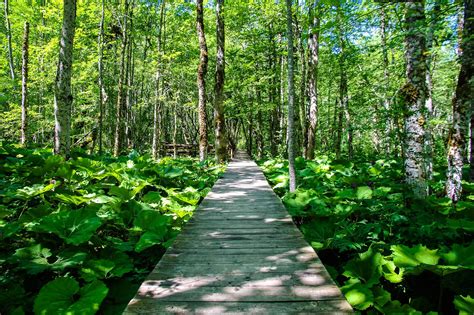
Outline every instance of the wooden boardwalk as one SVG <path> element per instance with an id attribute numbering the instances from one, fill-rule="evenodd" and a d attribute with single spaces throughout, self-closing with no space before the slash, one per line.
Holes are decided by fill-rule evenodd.
<path id="1" fill-rule="evenodd" d="M 346 301 L 312 248 L 307 244 L 279 199 L 272 190 L 259 167 L 242 153 L 229 164 L 227 170 L 198 208 L 192 218 L 139 289 L 125 310 L 123 314 L 244 314 L 343 314 L 352 312 L 350 305 Z"/>

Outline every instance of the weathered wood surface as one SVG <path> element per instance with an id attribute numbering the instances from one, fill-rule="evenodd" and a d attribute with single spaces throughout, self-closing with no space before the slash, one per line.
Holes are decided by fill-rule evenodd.
<path id="1" fill-rule="evenodd" d="M 230 163 L 224 176 L 218 181 L 174 243 L 144 282 L 125 310 L 124 314 L 312 314 L 345 314 L 353 311 L 346 301 L 312 248 L 305 241 L 284 207 L 267 182 L 258 166 L 241 154 Z"/>

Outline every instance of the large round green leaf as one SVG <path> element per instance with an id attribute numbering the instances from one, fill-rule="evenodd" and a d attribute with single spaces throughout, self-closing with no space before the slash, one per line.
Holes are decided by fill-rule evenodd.
<path id="1" fill-rule="evenodd" d="M 52 214 L 43 218 L 38 226 L 34 228 L 35 231 L 44 232 L 51 232 L 57 235 L 63 239 L 69 244 L 78 245 L 83 243 L 89 240 L 96 230 L 102 223 L 99 217 L 98 217 L 93 209 L 84 208 L 80 210 L 67 210 Z"/>
<path id="2" fill-rule="evenodd" d="M 65 277 L 63 278 L 58 278 L 50 282 L 43 286 L 35 300 L 34 305 L 34 312 L 41 315 L 54 314 L 60 315 L 64 314 L 71 315 L 82 315 L 95 314 L 98 310 L 100 305 L 108 292 L 108 288 L 100 281 L 95 281 L 80 288 L 78 282 L 72 278 Z"/>

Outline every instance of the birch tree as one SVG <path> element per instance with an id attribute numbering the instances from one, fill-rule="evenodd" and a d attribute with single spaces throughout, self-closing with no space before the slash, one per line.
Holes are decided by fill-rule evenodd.
<path id="1" fill-rule="evenodd" d="M 10 74 L 11 79 L 15 81 L 15 74 L 13 58 L 12 47 L 11 22 L 10 24 L 9 13 L 9 2 L 8 0 L 4 0 L 4 12 L 5 18 L 6 34 L 7 40 L 8 58 Z"/>
<path id="2" fill-rule="evenodd" d="M 461 49 L 462 53 L 459 58 L 461 66 L 458 78 L 455 95 L 452 102 L 453 114 L 453 120 L 448 141 L 448 149 L 447 160 L 448 164 L 446 188 L 446 194 L 454 203 L 460 199 L 462 191 L 462 172 L 466 151 L 465 149 L 469 114 L 473 107 L 474 103 L 474 40 L 473 36 L 474 32 L 474 0 L 464 0 L 464 26 L 462 34 Z"/>
<path id="3" fill-rule="evenodd" d="M 76 0 L 63 0 L 63 20 L 60 43 L 59 56 L 55 85 L 55 100 L 54 104 L 55 124 L 54 149 L 54 153 L 68 156 L 70 152 L 70 140 L 71 118 L 71 114 L 73 98 L 71 91 L 71 81 L 73 61 L 73 45 L 75 32 L 76 16 Z"/>
<path id="4" fill-rule="evenodd" d="M 161 130 L 161 100 L 162 70 L 162 65 L 163 43 L 162 39 L 163 33 L 164 17 L 166 2 L 167 1 L 163 0 L 160 7 L 160 15 L 158 33 L 158 41 L 157 47 L 158 53 L 158 62 L 155 81 L 156 81 L 155 92 L 155 99 L 153 111 L 153 127 L 152 150 L 152 156 L 155 160 L 158 158 L 160 146 Z"/>
<path id="5" fill-rule="evenodd" d="M 29 46 L 29 23 L 25 22 L 24 26 L 24 30 L 22 52 L 22 83 L 21 106 L 22 113 L 21 116 L 21 137 L 20 141 L 21 145 L 25 145 L 27 142 L 28 108 L 28 68 Z"/>
<path id="6" fill-rule="evenodd" d="M 206 85 L 205 78 L 207 73 L 208 61 L 208 50 L 205 36 L 203 12 L 203 0 L 197 0 L 197 31 L 199 40 L 200 54 L 200 60 L 198 68 L 197 81 L 198 91 L 199 133 L 199 156 L 201 162 L 207 158 L 208 143 L 207 134 L 207 125 L 206 102 Z"/>
<path id="7" fill-rule="evenodd" d="M 426 180 L 427 174 L 424 145 L 426 117 L 425 112 L 426 88 L 426 61 L 425 36 L 423 31 L 425 22 L 424 9 L 424 2 L 420 1 L 411 0 L 406 3 L 405 23 L 406 31 L 405 39 L 406 59 L 406 83 L 401 90 L 404 98 L 405 112 L 405 158 L 404 165 L 407 184 L 410 186 L 415 197 L 419 198 L 423 198 L 427 196 L 428 192 Z"/>
<path id="8" fill-rule="evenodd" d="M 318 116 L 318 89 L 317 85 L 318 75 L 319 49 L 319 37 L 320 19 L 319 15 L 320 13 L 318 0 L 314 0 L 310 8 L 309 15 L 309 20 L 310 26 L 308 42 L 309 53 L 308 64 L 308 77 L 309 99 L 309 122 L 307 136 L 307 140 L 306 159 L 314 159 L 315 139 Z"/>
<path id="9" fill-rule="evenodd" d="M 221 162 L 227 160 L 227 141 L 224 111 L 224 90 L 225 68 L 225 37 L 224 14 L 224 0 L 216 0 L 216 28 L 217 50 L 216 62 L 215 85 L 215 105 L 214 110 L 215 132 L 215 147 L 216 161 Z"/>
<path id="10" fill-rule="evenodd" d="M 295 160 L 295 145 L 294 122 L 294 96 L 295 92 L 294 87 L 294 62 L 293 41 L 292 18 L 292 0 L 286 0 L 287 10 L 287 30 L 288 52 L 288 124 L 287 136 L 288 150 L 289 176 L 289 188 L 290 192 L 296 191 L 296 183 Z"/>
<path id="11" fill-rule="evenodd" d="M 127 76 L 126 69 L 128 52 L 127 54 L 128 42 L 128 22 L 129 0 L 124 0 L 123 17 L 121 21 L 121 33 L 122 39 L 120 59 L 120 68 L 118 86 L 116 109 L 115 124 L 114 149 L 114 155 L 117 156 L 121 154 L 124 148 L 125 141 L 125 137 L 127 102 L 126 88 Z"/>

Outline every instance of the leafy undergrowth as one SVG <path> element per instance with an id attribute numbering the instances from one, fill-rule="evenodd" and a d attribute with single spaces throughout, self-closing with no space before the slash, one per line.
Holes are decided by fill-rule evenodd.
<path id="1" fill-rule="evenodd" d="M 208 163 L 199 163 L 192 159 L 173 159 L 165 158 L 156 163 L 148 156 L 140 156 L 134 153 L 124 157 L 114 158 L 99 156 L 94 157 L 78 154 L 68 161 L 45 150 L 31 151 L 4 145 L 0 149 L 0 296 L 0 314 L 34 313 L 39 314 L 93 314 L 98 311 L 104 314 L 120 314 L 143 280 L 192 215 L 194 209 L 223 171 L 225 167 Z"/>
<path id="2" fill-rule="evenodd" d="M 307 162 L 301 158 L 296 161 L 298 188 L 293 194 L 288 192 L 288 166 L 285 160 L 270 160 L 260 163 L 268 179 L 310 244 L 317 250 L 320 257 L 348 300 L 355 309 L 370 314 L 382 313 L 387 314 L 474 314 L 474 209 L 474 184 L 464 183 L 465 197 L 453 207 L 449 199 L 443 198 L 444 176 L 436 172 L 431 185 L 434 193 L 425 201 L 414 201 L 405 190 L 401 164 L 396 161 L 380 160 L 371 163 L 363 162 L 333 161 L 323 156 Z"/>

